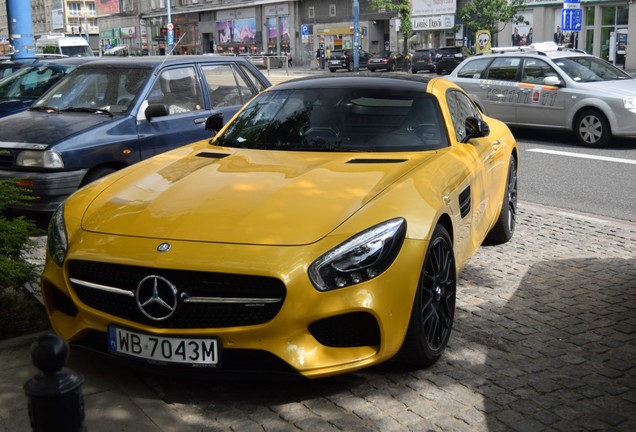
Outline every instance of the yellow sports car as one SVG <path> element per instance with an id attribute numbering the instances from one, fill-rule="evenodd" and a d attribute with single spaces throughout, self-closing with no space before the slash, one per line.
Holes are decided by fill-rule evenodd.
<path id="1" fill-rule="evenodd" d="M 71 196 L 53 215 L 49 230 L 46 265 L 40 283 L 53 329 L 65 339 L 139 362 L 169 366 L 214 368 L 219 371 L 272 369 L 290 371 L 313 379 L 356 370 L 396 358 L 409 366 L 426 367 L 438 360 L 448 342 L 453 323 L 458 272 L 484 241 L 499 243 L 510 240 L 515 229 L 518 151 L 514 137 L 502 122 L 484 116 L 460 88 L 446 79 L 420 76 L 397 78 L 360 74 L 295 80 L 278 85 L 255 97 L 225 126 L 218 117 L 208 118 L 207 127 L 218 132 L 211 140 L 198 142 L 157 156 L 92 183 Z"/>

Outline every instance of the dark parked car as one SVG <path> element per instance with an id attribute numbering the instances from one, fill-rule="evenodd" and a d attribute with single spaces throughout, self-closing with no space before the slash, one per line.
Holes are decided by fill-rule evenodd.
<path id="1" fill-rule="evenodd" d="M 434 49 L 417 49 L 413 54 L 411 60 L 411 70 L 414 74 L 421 71 L 435 72 L 435 59 L 436 53 Z"/>
<path id="2" fill-rule="evenodd" d="M 470 55 L 468 48 L 461 46 L 457 46 L 453 47 L 449 47 L 439 48 L 436 53 L 435 62 L 435 72 L 440 75 L 445 72 L 450 73 L 466 58 Z"/>
<path id="3" fill-rule="evenodd" d="M 343 50 L 332 50 L 329 56 L 327 66 L 332 73 L 339 69 L 345 69 L 349 71 L 354 71 L 354 56 L 353 49 L 345 49 Z M 371 57 L 369 53 L 361 49 L 359 51 L 359 67 L 367 68 L 368 62 Z"/>
<path id="4" fill-rule="evenodd" d="M 80 65 L 98 58 L 96 57 L 73 57 L 53 60 L 37 60 L 27 66 L 22 67 L 16 72 L 5 78 L 0 80 L 0 117 L 2 117 L 22 111 L 26 110 L 37 99 L 62 78 L 68 74 Z"/>
<path id="5" fill-rule="evenodd" d="M 80 187 L 117 170 L 162 152 L 212 136 L 205 128 L 207 117 L 221 113 L 226 121 L 257 93 L 271 85 L 264 75 L 248 61 L 239 57 L 189 56 L 167 57 L 113 57 L 84 64 L 62 79 L 27 110 L 0 119 L 0 179 L 14 179 L 37 198 L 29 203 L 29 211 L 52 211 L 69 195 Z"/>
<path id="6" fill-rule="evenodd" d="M 383 70 L 390 71 L 408 69 L 409 65 L 409 58 L 398 52 L 386 51 L 373 55 L 368 61 L 368 66 L 369 71 Z"/>

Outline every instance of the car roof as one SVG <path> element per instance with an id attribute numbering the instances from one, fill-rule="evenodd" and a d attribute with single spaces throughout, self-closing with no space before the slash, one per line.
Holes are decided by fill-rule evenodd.
<path id="1" fill-rule="evenodd" d="M 529 46 L 499 47 L 492 48 L 489 53 L 477 54 L 477 56 L 517 56 L 521 55 L 525 56 L 546 57 L 553 59 L 567 57 L 594 57 L 593 55 L 589 54 L 582 50 L 560 46 L 552 42 L 543 42 L 539 43 L 534 43 Z"/>
<path id="2" fill-rule="evenodd" d="M 244 57 L 232 56 L 217 56 L 195 55 L 189 55 L 185 56 L 149 56 L 127 57 L 118 57 L 98 58 L 100 59 L 89 63 L 86 67 L 127 67 L 154 68 L 162 64 L 168 66 L 197 63 L 222 63 L 233 62 L 248 63 Z"/>
<path id="3" fill-rule="evenodd" d="M 396 90 L 408 90 L 425 91 L 430 80 L 437 78 L 423 75 L 385 76 L 379 77 L 375 74 L 367 72 L 360 72 L 341 76 L 309 76 L 295 79 L 283 82 L 273 87 L 273 90 L 307 89 L 318 88 L 373 88 L 373 89 L 390 87 Z"/>

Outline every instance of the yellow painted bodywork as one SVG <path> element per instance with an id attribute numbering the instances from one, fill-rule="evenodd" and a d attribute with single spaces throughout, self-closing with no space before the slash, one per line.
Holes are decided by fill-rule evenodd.
<path id="1" fill-rule="evenodd" d="M 83 305 L 70 287 L 66 265 L 58 267 L 48 255 L 41 281 L 45 302 L 55 331 L 70 341 L 82 338 L 90 330 L 105 332 L 109 323 L 149 333 L 217 337 L 224 348 L 256 349 L 271 352 L 307 377 L 321 377 L 363 368 L 391 359 L 399 350 L 403 342 L 429 238 L 440 217 L 450 220 L 458 270 L 474 254 L 499 214 L 504 193 L 508 161 L 516 145 L 507 128 L 498 121 L 486 118 L 492 134 L 463 145 L 455 141 L 451 122 L 446 123 L 452 145 L 441 150 L 409 153 L 376 153 L 282 152 L 216 147 L 204 140 L 156 157 L 116 173 L 77 192 L 64 204 L 69 246 L 66 258 L 160 268 L 270 276 L 284 282 L 287 292 L 283 307 L 272 321 L 260 325 L 199 330 L 161 329 L 123 320 Z M 316 291 L 307 274 L 308 267 L 321 255 L 356 234 L 376 224 L 400 216 L 407 221 L 406 239 L 395 262 L 381 276 L 357 285 L 326 292 Z M 350 348 L 332 348 L 321 345 L 309 334 L 308 325 L 320 319 L 356 311 L 367 311 L 377 319 L 381 334 L 381 345 Z M 70 297 L 80 312 L 73 318 L 54 308 L 52 297 L 54 287 Z M 470 184 L 473 194 L 473 210 L 463 219 L 459 213 L 458 193 Z M 455 86 L 444 80 L 432 80 L 428 90 L 439 97 Z M 359 157 L 403 160 L 395 163 L 346 163 Z M 156 247 L 164 240 L 172 244 L 170 252 L 159 254 Z M 200 157 L 207 152 L 228 155 L 222 158 Z"/>

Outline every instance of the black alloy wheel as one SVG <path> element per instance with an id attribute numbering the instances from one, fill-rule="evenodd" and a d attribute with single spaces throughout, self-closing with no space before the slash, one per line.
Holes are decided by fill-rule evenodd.
<path id="1" fill-rule="evenodd" d="M 446 229 L 439 224 L 434 231 L 427 252 L 414 301 L 410 320 L 405 339 L 399 356 L 403 363 L 420 368 L 427 367 L 435 363 L 441 356 L 446 346 L 450 336 L 453 324 L 456 299 L 456 264 L 451 239 Z"/>

